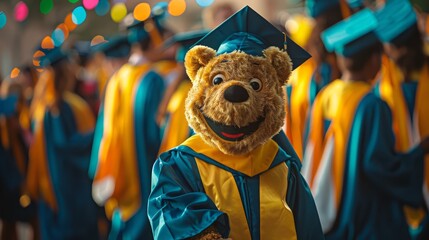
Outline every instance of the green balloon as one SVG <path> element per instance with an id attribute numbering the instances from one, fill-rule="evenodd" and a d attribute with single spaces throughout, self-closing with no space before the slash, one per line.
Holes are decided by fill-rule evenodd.
<path id="1" fill-rule="evenodd" d="M 53 6 L 53 0 L 42 0 L 40 3 L 40 12 L 46 15 L 47 14 L 52 10 Z"/>

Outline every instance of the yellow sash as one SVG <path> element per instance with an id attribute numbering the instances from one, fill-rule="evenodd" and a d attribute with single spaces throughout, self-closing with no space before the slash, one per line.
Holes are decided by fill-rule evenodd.
<path id="1" fill-rule="evenodd" d="M 291 82 L 293 89 L 290 97 L 291 101 L 289 104 L 289 107 L 285 107 L 287 112 L 290 107 L 290 114 L 286 113 L 286 122 L 285 131 L 294 148 L 300 159 L 302 159 L 303 155 L 304 134 L 305 132 L 306 123 L 310 110 L 310 100 L 309 93 L 310 85 L 313 73 L 315 68 L 314 60 L 310 59 L 302 65 L 299 68 L 292 72 L 291 78 Z"/>
<path id="2" fill-rule="evenodd" d="M 243 156 L 236 156 L 226 155 L 214 148 L 206 144 L 199 135 L 194 135 L 182 144 L 217 161 L 222 164 L 250 176 L 254 176 L 260 174 L 259 180 L 260 214 L 260 239 L 297 239 L 294 219 L 292 211 L 286 202 L 286 195 L 288 187 L 288 166 L 284 163 L 280 164 L 270 169 L 268 169 L 277 153 L 278 147 L 276 143 L 271 140 L 256 149 L 252 152 Z M 236 182 L 232 173 L 212 164 L 208 163 L 203 160 L 196 158 L 197 165 L 204 188 L 205 192 L 215 204 L 219 210 L 228 214 L 230 226 L 230 238 L 235 239 L 251 239 L 251 235 L 241 198 Z M 286 181 L 278 181 L 282 179 Z"/>
<path id="3" fill-rule="evenodd" d="M 228 155 L 223 153 L 217 149 L 208 145 L 202 140 L 200 135 L 196 134 L 185 141 L 182 145 L 188 146 L 190 148 L 219 162 L 219 163 L 244 174 L 251 177 L 259 174 L 267 170 L 270 166 L 274 158 L 278 151 L 278 145 L 271 139 L 266 143 L 258 147 L 251 152 L 244 155 Z"/>
<path id="4" fill-rule="evenodd" d="M 420 139 L 429 136 L 429 106 L 427 103 L 427 95 L 429 91 L 429 66 L 426 64 L 423 68 L 420 74 L 417 91 L 416 93 L 414 115 L 415 120 L 414 123 L 410 121 L 408 108 L 401 86 L 404 80 L 404 77 L 400 70 L 395 64 L 395 63 L 386 57 L 383 57 L 383 66 L 386 70 L 380 83 L 380 90 L 381 98 L 387 102 L 392 112 L 393 120 L 393 128 L 396 142 L 395 143 L 396 150 L 402 152 L 406 152 L 412 148 L 413 139 L 411 131 L 416 128 Z M 419 225 L 424 216 L 424 212 L 423 209 L 416 209 L 406 206 L 405 211 L 409 225 L 415 228 Z M 429 157 L 425 156 L 425 183 L 428 188 L 429 186 Z"/>
<path id="5" fill-rule="evenodd" d="M 188 80 L 186 80 L 181 83 L 176 91 L 171 98 L 169 102 L 167 107 L 167 111 L 169 115 L 168 123 L 164 132 L 164 136 L 161 145 L 159 153 L 162 153 L 166 151 L 179 145 L 189 137 L 189 128 L 188 123 L 185 116 L 185 101 L 187 97 L 188 93 L 192 86 L 192 83 Z"/>
<path id="6" fill-rule="evenodd" d="M 368 83 L 358 82 L 347 83 L 340 80 L 336 80 L 330 84 L 323 90 L 319 94 L 314 103 L 313 116 L 311 124 L 311 130 L 309 140 L 314 147 L 313 155 L 311 159 L 312 163 L 311 166 L 309 183 L 312 188 L 313 181 L 317 172 L 328 140 L 333 137 L 334 141 L 333 178 L 335 189 L 335 195 L 337 210 L 340 202 L 343 183 L 345 162 L 350 131 L 352 126 L 357 108 L 363 97 L 370 91 L 371 87 Z M 324 131 L 324 119 L 332 119 L 331 124 L 325 136 Z"/>
<path id="7" fill-rule="evenodd" d="M 27 180 L 27 189 L 31 197 L 44 199 L 50 208 L 57 211 L 57 204 L 55 195 L 50 177 L 48 162 L 45 145 L 44 119 L 42 118 L 35 121 L 35 127 L 34 138 L 29 150 L 29 162 Z M 65 92 L 63 98 L 70 106 L 72 110 L 74 118 L 76 122 L 77 130 L 80 133 L 85 133 L 92 130 L 95 125 L 95 119 L 88 105 L 81 98 L 74 94 L 69 92 Z"/>
<path id="8" fill-rule="evenodd" d="M 110 196 L 106 196 L 108 200 L 105 204 L 107 216 L 111 217 L 115 209 L 119 208 L 121 212 L 121 218 L 125 221 L 132 217 L 139 207 L 141 203 L 139 174 L 137 165 L 134 126 L 134 104 L 136 85 L 139 81 L 144 73 L 150 68 L 149 64 L 137 66 L 126 64 L 116 73 L 108 83 L 106 91 L 104 110 L 104 131 L 100 146 L 99 162 L 97 168 L 94 180 L 94 185 L 112 178 L 114 182 L 113 191 Z"/>

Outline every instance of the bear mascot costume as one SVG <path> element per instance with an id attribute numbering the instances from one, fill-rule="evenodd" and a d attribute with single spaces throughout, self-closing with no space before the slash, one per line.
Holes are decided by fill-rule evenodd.
<path id="1" fill-rule="evenodd" d="M 204 37 L 186 54 L 185 63 L 186 71 L 193 84 L 186 101 L 186 117 L 195 134 L 179 146 L 160 155 L 153 168 L 152 179 L 152 189 L 148 205 L 148 213 L 155 239 L 227 239 L 240 240 L 251 239 L 255 240 L 286 239 L 324 239 L 314 201 L 307 185 L 300 173 L 300 162 L 294 153 L 289 153 L 272 139 L 281 129 L 284 123 L 285 115 L 284 107 L 285 99 L 284 87 L 292 70 L 309 58 L 307 53 L 252 9 L 246 6 Z"/>

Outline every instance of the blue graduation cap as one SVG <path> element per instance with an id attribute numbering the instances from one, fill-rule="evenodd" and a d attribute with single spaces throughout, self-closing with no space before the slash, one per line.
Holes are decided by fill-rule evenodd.
<path id="1" fill-rule="evenodd" d="M 0 116 L 8 117 L 13 115 L 15 113 L 17 105 L 18 100 L 18 96 L 14 94 L 12 94 L 4 98 L 0 98 Z"/>
<path id="2" fill-rule="evenodd" d="M 184 62 L 184 59 L 186 54 L 191 47 L 199 40 L 208 33 L 209 33 L 209 30 L 196 30 L 198 31 L 194 31 L 182 33 L 177 34 L 170 38 L 166 40 L 164 44 L 164 48 L 168 48 L 174 44 L 179 44 L 179 46 L 176 52 L 176 61 L 180 62 Z"/>
<path id="3" fill-rule="evenodd" d="M 378 24 L 376 19 L 372 11 L 368 9 L 365 9 L 358 12 L 346 19 L 336 24 L 324 31 L 321 35 L 322 41 L 324 42 L 326 49 L 330 52 L 334 51 L 338 54 L 347 57 L 353 56 L 353 55 L 366 48 L 371 46 L 379 41 L 375 33 L 375 30 Z"/>
<path id="4" fill-rule="evenodd" d="M 263 50 L 271 46 L 275 46 L 282 50 L 286 50 L 290 57 L 293 65 L 292 68 L 295 69 L 311 57 L 310 54 L 303 49 L 294 42 L 284 33 L 279 30 L 256 12 L 248 6 L 246 6 L 230 17 L 196 43 L 194 45 L 202 45 L 210 47 L 217 50 L 217 55 L 225 53 L 230 53 L 236 50 L 242 51 L 248 54 L 256 56 L 263 56 Z"/>
<path id="5" fill-rule="evenodd" d="M 151 36 L 150 31 L 154 30 L 158 30 L 158 35 L 165 30 L 165 21 L 168 15 L 168 4 L 165 2 L 159 2 L 153 6 L 151 11 L 151 15 L 148 19 L 144 21 L 135 20 L 131 24 L 127 26 L 129 42 L 134 43 L 139 42 L 144 40 Z M 154 26 L 148 27 L 147 25 L 150 21 Z"/>
<path id="6" fill-rule="evenodd" d="M 40 66 L 42 67 L 53 66 L 63 61 L 63 60 L 67 60 L 69 57 L 68 53 L 61 50 L 61 48 L 57 47 L 46 52 L 45 55 L 40 57 Z"/>
<path id="7" fill-rule="evenodd" d="M 376 11 L 375 15 L 378 21 L 378 26 L 376 32 L 378 36 L 382 42 L 391 42 L 397 38 L 402 36 L 405 37 L 409 31 L 406 30 L 412 29 L 411 27 L 416 25 L 417 18 L 412 6 L 407 0 L 390 0 L 381 8 Z"/>
<path id="8" fill-rule="evenodd" d="M 347 0 L 347 4 L 348 4 L 350 8 L 355 9 L 359 8 L 364 6 L 363 1 L 364 0 Z"/>
<path id="9" fill-rule="evenodd" d="M 73 48 L 80 57 L 85 58 L 89 56 L 91 52 L 91 42 L 87 41 L 78 41 L 73 44 Z"/>
<path id="10" fill-rule="evenodd" d="M 123 35 L 118 35 L 108 39 L 108 41 L 97 45 L 93 46 L 91 52 L 95 53 L 96 52 L 103 52 L 106 57 L 109 58 L 122 58 L 126 57 L 130 54 L 131 46 L 127 36 Z"/>
<path id="11" fill-rule="evenodd" d="M 319 16 L 328 10 L 335 6 L 339 5 L 339 0 L 306 0 L 306 11 L 309 16 L 313 18 L 315 18 Z"/>

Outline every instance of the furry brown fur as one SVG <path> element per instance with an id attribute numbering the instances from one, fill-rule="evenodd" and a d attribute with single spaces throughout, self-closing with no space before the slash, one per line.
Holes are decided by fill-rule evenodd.
<path id="1" fill-rule="evenodd" d="M 284 104 L 284 92 L 282 87 L 286 84 L 291 72 L 291 61 L 287 53 L 275 47 L 270 47 L 264 50 L 264 57 L 253 56 L 239 51 L 216 56 L 213 49 L 203 46 L 196 46 L 187 53 L 185 60 L 185 66 L 188 74 L 193 83 L 186 102 L 186 118 L 195 132 L 199 133 L 206 142 L 226 154 L 233 155 L 239 155 L 248 153 L 268 140 L 281 129 L 285 117 Z M 233 141 L 223 139 L 209 126 L 204 116 L 222 125 L 233 126 L 240 128 L 263 119 L 256 130 L 241 140 Z M 249 98 L 243 102 L 230 102 L 224 98 L 224 92 L 230 85 L 239 85 L 247 91 Z M 259 79 L 262 84 L 262 88 L 255 91 L 249 82 L 255 78 Z M 213 84 L 213 78 L 220 73 L 224 76 L 223 82 L 217 85 Z"/>

